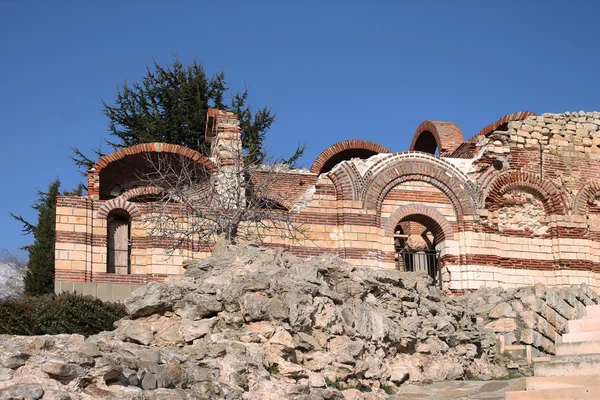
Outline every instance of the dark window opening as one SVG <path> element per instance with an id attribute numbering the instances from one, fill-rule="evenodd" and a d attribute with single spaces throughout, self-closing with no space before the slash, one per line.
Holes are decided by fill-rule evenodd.
<path id="1" fill-rule="evenodd" d="M 367 159 L 374 155 L 379 154 L 376 152 L 371 150 L 363 149 L 349 149 L 340 152 L 331 157 L 323 166 L 320 173 L 324 173 L 328 172 L 335 167 L 335 166 L 343 161 L 350 160 L 354 158 Z"/>
<path id="2" fill-rule="evenodd" d="M 431 154 L 436 155 L 438 151 L 437 141 L 432 133 L 428 131 L 425 131 L 420 134 L 415 143 L 414 147 L 414 151 L 419 151 Z"/>
<path id="3" fill-rule="evenodd" d="M 108 216 L 107 235 L 107 273 L 111 273 L 121 275 L 126 275 L 130 273 L 130 239 L 131 223 L 129 214 L 125 210 L 117 209 L 110 212 Z"/>

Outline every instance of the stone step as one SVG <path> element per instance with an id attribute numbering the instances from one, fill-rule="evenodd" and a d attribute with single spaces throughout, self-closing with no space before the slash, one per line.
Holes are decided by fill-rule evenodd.
<path id="1" fill-rule="evenodd" d="M 506 400 L 598 400 L 598 390 L 595 388 L 590 388 L 577 387 L 573 388 L 562 388 L 527 391 L 521 391 L 505 392 Z"/>
<path id="2" fill-rule="evenodd" d="M 600 354 L 600 341 L 590 341 L 588 342 L 580 342 L 560 343 L 556 344 L 555 351 L 556 349 L 556 355 L 572 355 L 595 354 Z"/>
<path id="3" fill-rule="evenodd" d="M 600 305 L 593 305 L 589 306 L 586 306 L 586 315 L 584 318 L 584 319 L 593 318 L 600 318 Z"/>
<path id="4" fill-rule="evenodd" d="M 587 388 L 600 386 L 600 375 L 586 375 L 584 376 L 569 376 L 565 377 L 561 376 L 553 377 L 534 377 L 526 378 L 526 388 L 528 391 L 539 390 L 569 388 L 582 387 Z"/>
<path id="5" fill-rule="evenodd" d="M 574 333 L 591 332 L 600 331 L 600 318 L 589 318 L 576 320 L 572 320 L 568 321 L 568 333 Z"/>
<path id="6" fill-rule="evenodd" d="M 561 376 L 571 376 L 594 375 L 600 370 L 600 354 L 590 354 L 586 355 L 558 355 L 553 357 L 548 361 L 534 364 L 534 376 L 538 377 Z"/>
<path id="7" fill-rule="evenodd" d="M 595 331 L 591 332 L 567 333 L 562 335 L 562 343 L 586 342 L 596 341 L 600 341 L 600 331 Z"/>

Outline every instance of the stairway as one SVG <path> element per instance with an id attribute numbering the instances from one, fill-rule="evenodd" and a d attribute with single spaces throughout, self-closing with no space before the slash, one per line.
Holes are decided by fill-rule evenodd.
<path id="1" fill-rule="evenodd" d="M 586 316 L 581 319 L 568 321 L 568 333 L 562 335 L 562 342 L 556 344 L 556 355 L 534 359 L 534 377 L 526 378 L 526 391 L 506 392 L 506 400 L 583 400 L 600 399 L 600 305 L 586 306 Z"/>

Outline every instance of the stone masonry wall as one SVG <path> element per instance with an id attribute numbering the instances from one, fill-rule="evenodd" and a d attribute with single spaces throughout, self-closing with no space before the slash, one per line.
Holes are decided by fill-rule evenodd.
<path id="1" fill-rule="evenodd" d="M 420 235 L 426 231 L 439 252 L 441 277 L 445 290 L 460 292 L 486 287 L 516 288 L 525 285 L 568 285 L 584 283 L 595 290 L 600 290 L 600 118 L 599 112 L 532 115 L 528 112 L 508 115 L 463 144 L 456 143 L 463 135 L 455 124 L 429 120 L 419 126 L 412 146 L 419 150 L 419 143 L 446 149 L 444 154 L 461 158 L 447 158 L 421 152 L 371 154 L 389 150 L 370 142 L 353 140 L 334 145 L 322 153 L 311 171 L 285 168 L 273 172 L 259 171 L 253 179 L 273 181 L 273 198 L 282 204 L 294 222 L 303 226 L 306 235 L 295 241 L 265 232 L 264 245 L 286 249 L 302 256 L 334 254 L 353 264 L 374 268 L 396 268 L 394 230 L 399 224 L 406 233 Z M 212 249 L 189 246 L 174 256 L 167 256 L 168 244 L 151 237 L 143 224 L 145 214 L 151 211 L 151 205 L 128 201 L 127 192 L 111 200 L 99 199 L 102 169 L 111 168 L 111 163 L 140 152 L 167 151 L 193 158 L 215 174 L 221 162 L 176 146 L 145 144 L 104 157 L 90 173 L 90 196 L 82 198 L 60 198 L 57 210 L 56 277 L 64 281 L 143 283 L 179 274 L 184 259 L 205 257 Z M 132 216 L 131 253 L 131 274 L 124 277 L 106 273 L 106 213 L 121 206 Z M 215 143 L 220 143 L 218 115 L 214 113 L 208 137 Z M 228 113 L 226 134 L 231 138 L 237 125 Z M 444 144 L 444 127 L 452 127 L 451 144 Z M 347 159 L 343 158 L 344 153 L 355 155 Z"/>

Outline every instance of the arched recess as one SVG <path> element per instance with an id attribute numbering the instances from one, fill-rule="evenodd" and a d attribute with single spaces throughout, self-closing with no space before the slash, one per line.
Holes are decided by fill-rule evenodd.
<path id="1" fill-rule="evenodd" d="M 194 150 L 179 145 L 162 143 L 144 143 L 130 147 L 124 148 L 111 154 L 102 157 L 88 173 L 88 192 L 90 196 L 98 196 L 98 198 L 106 200 L 118 196 L 139 178 L 138 173 L 142 175 L 153 171 L 151 159 L 155 161 L 162 155 L 170 162 L 193 167 L 199 171 L 205 171 L 207 175 L 218 170 L 209 158 Z"/>
<path id="2" fill-rule="evenodd" d="M 386 236 L 393 236 L 395 228 L 402 223 L 412 221 L 417 222 L 429 229 L 435 238 L 436 242 L 440 243 L 446 240 L 454 240 L 454 233 L 450 224 L 442 214 L 434 208 L 419 204 L 411 204 L 402 206 L 389 216 L 382 227 Z"/>
<path id="3" fill-rule="evenodd" d="M 600 181 L 591 181 L 579 190 L 574 200 L 573 205 L 573 213 L 580 215 L 586 215 L 590 213 L 590 207 L 596 198 L 600 193 Z"/>
<path id="4" fill-rule="evenodd" d="M 107 259 L 106 272 L 119 275 L 126 275 L 130 273 L 131 255 L 131 249 L 130 245 L 131 235 L 131 215 L 125 210 L 121 208 L 115 208 L 110 211 L 107 216 Z"/>
<path id="5" fill-rule="evenodd" d="M 121 209 L 128 213 L 131 220 L 136 220 L 141 218 L 141 213 L 136 204 L 128 201 L 120 197 L 104 202 L 97 212 L 97 218 L 106 219 L 111 211 L 117 209 Z"/>
<path id="6" fill-rule="evenodd" d="M 393 237 L 393 248 L 395 267 L 402 271 L 426 271 L 435 282 L 439 277 L 440 261 L 440 252 L 446 248 L 446 241 L 454 240 L 454 232 L 445 217 L 434 208 L 418 204 L 408 204 L 397 209 L 390 215 L 382 226 L 384 232 L 384 236 Z M 408 223 L 421 226 L 421 234 L 407 234 L 404 228 Z M 388 247 L 388 251 L 393 250 Z"/>
<path id="7" fill-rule="evenodd" d="M 539 175 L 518 170 L 510 170 L 498 175 L 495 179 L 492 179 L 487 186 L 482 189 L 482 200 L 489 211 L 497 211 L 503 195 L 512 190 L 524 190 L 537 196 L 543 203 L 546 214 L 554 214 L 565 215 L 567 212 L 567 207 L 565 199 L 561 191 L 554 186 L 549 180 L 541 180 Z"/>
<path id="8" fill-rule="evenodd" d="M 440 156 L 445 156 L 451 153 L 465 142 L 462 132 L 458 126 L 452 122 L 440 121 L 433 121 L 427 120 L 420 124 L 415 133 L 410 147 L 410 151 L 418 151 L 431 154 L 435 154 L 437 149 Z"/>
<path id="9" fill-rule="evenodd" d="M 316 159 L 310 169 L 310 171 L 316 174 L 320 174 L 328 172 L 336 165 L 345 160 L 349 160 L 355 158 L 367 159 L 374 155 L 382 153 L 391 153 L 391 151 L 385 147 L 374 142 L 362 140 L 346 140 L 335 144 L 323 151 Z"/>
<path id="10" fill-rule="evenodd" d="M 469 179 L 459 170 L 451 164 L 439 158 L 424 154 L 408 153 L 399 153 L 393 157 L 385 160 L 373 167 L 365 176 L 365 182 L 362 189 L 362 198 L 365 209 L 377 210 L 377 215 L 380 215 L 382 203 L 390 190 L 400 184 L 409 181 L 419 181 L 426 182 L 439 189 L 451 201 L 459 224 L 463 221 L 464 216 L 470 216 L 475 215 L 477 207 L 475 192 Z"/>
<path id="11" fill-rule="evenodd" d="M 258 199 L 257 206 L 262 209 L 268 210 L 279 211 L 289 211 L 293 205 L 287 200 L 282 198 L 272 197 L 267 197 L 263 196 Z"/>

